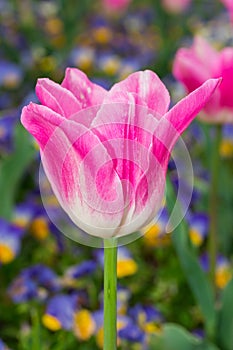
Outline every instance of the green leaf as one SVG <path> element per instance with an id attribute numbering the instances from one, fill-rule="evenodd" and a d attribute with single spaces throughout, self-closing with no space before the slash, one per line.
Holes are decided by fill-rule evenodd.
<path id="1" fill-rule="evenodd" d="M 203 314 L 205 321 L 206 328 L 208 335 L 212 338 L 214 335 L 215 328 L 216 316 L 214 305 L 214 295 L 213 290 L 209 281 L 207 277 L 201 267 L 195 252 L 192 248 L 189 243 L 187 228 L 186 224 L 182 221 L 181 224 L 173 231 L 172 236 L 172 240 L 181 264 L 184 273 L 188 283 L 199 306 Z M 172 188 L 170 183 L 167 184 L 168 192 L 168 207 L 171 211 L 171 201 L 174 202 L 174 192 Z"/>
<path id="2" fill-rule="evenodd" d="M 197 258 L 194 253 L 187 249 L 183 244 L 182 235 L 188 234 L 183 231 L 184 230 L 179 230 L 179 232 L 174 232 L 172 239 L 181 264 L 187 280 L 195 298 L 203 314 L 208 329 L 213 335 L 215 324 L 215 315 L 216 317 L 214 306 L 214 296 L 209 282 L 199 263 Z"/>
<path id="3" fill-rule="evenodd" d="M 32 144 L 30 137 L 28 134 L 20 124 L 17 124 L 15 131 L 15 145 L 14 143 L 15 150 L 12 154 L 1 161 L 0 166 L 0 191 L 1 195 L 0 212 L 0 216 L 5 218 L 10 219 L 15 200 L 15 196 L 22 177 L 25 171 L 35 155 L 36 151 Z"/>
<path id="4" fill-rule="evenodd" d="M 221 346 L 224 350 L 232 350 L 233 348 L 233 278 L 227 285 L 224 290 L 222 296 L 222 306 L 220 311 L 218 315 L 218 340 Z"/>
<path id="5" fill-rule="evenodd" d="M 163 331 L 161 336 L 156 336 L 152 337 L 152 339 L 149 350 L 182 350 L 180 349 L 189 350 L 219 350 L 214 344 L 207 343 L 203 340 L 196 337 L 180 326 L 173 324 L 167 324 L 163 326 Z"/>

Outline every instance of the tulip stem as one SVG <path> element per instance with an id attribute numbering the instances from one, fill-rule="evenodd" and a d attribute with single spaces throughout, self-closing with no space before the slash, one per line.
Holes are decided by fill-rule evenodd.
<path id="1" fill-rule="evenodd" d="M 209 267 L 210 278 L 215 290 L 215 275 L 217 255 L 218 237 L 217 238 L 218 222 L 217 218 L 218 214 L 218 183 L 219 171 L 220 155 L 219 150 L 221 139 L 222 129 L 221 131 L 221 126 L 216 126 L 216 133 L 213 142 L 212 146 L 211 169 L 210 193 L 209 202 L 209 215 L 210 219 L 209 240 L 208 244 L 209 256 L 209 263 L 210 269 Z"/>
<path id="2" fill-rule="evenodd" d="M 117 302 L 117 248 L 115 239 L 105 239 L 104 242 L 104 350 L 116 350 L 117 348 L 117 306 L 116 308 Z"/>

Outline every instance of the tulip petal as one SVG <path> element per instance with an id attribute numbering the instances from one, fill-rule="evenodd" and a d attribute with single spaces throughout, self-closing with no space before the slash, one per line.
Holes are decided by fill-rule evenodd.
<path id="1" fill-rule="evenodd" d="M 167 112 L 169 105 L 170 101 L 170 97 L 168 92 L 165 86 L 156 74 L 151 71 L 148 70 L 144 71 L 136 72 L 130 75 L 124 80 L 114 85 L 109 92 L 104 101 L 105 103 L 115 102 L 119 101 L 119 93 L 126 92 L 137 96 L 134 102 L 138 105 L 144 105 L 155 112 L 159 116 L 160 116 Z M 125 102 L 124 100 L 121 102 Z"/>
<path id="2" fill-rule="evenodd" d="M 220 54 L 219 63 L 219 76 L 221 75 L 223 79 L 220 88 L 221 93 L 220 98 L 220 103 L 222 107 L 233 109 L 232 87 L 233 67 L 233 48 L 228 47 L 228 48 L 223 49 Z"/>
<path id="3" fill-rule="evenodd" d="M 221 78 L 217 79 L 209 79 L 197 89 L 184 98 L 180 101 L 171 109 L 164 115 L 163 119 L 171 125 L 171 128 L 166 127 L 166 130 L 163 126 L 163 120 L 161 120 L 161 126 L 159 127 L 159 131 L 163 128 L 165 132 L 161 136 L 159 132 L 159 139 L 164 140 L 164 144 L 170 149 L 181 133 L 185 130 L 195 117 L 205 105 L 209 100 L 214 92 L 221 82 Z M 170 139 L 173 138 L 173 140 Z"/>
<path id="4" fill-rule="evenodd" d="M 72 93 L 68 90 L 62 87 L 58 84 L 54 82 L 49 79 L 45 78 L 46 79 L 38 79 L 36 87 L 36 93 L 41 103 L 61 115 L 68 118 L 75 113 L 81 110 L 81 105 Z"/>
<path id="5" fill-rule="evenodd" d="M 129 94 L 129 100 L 132 104 L 121 103 L 103 104 L 92 123 L 92 129 L 107 149 L 110 156 L 114 161 L 115 169 L 121 181 L 124 196 L 125 208 L 118 235 L 124 235 L 133 231 L 146 224 L 149 215 L 155 213 L 161 203 L 165 180 L 165 175 L 164 168 L 159 162 L 155 153 L 151 155 L 154 135 L 159 122 L 150 112 L 145 106 L 136 106 L 132 95 Z"/>
<path id="6" fill-rule="evenodd" d="M 201 37 L 196 36 L 192 47 L 188 49 L 184 48 L 180 49 L 176 54 L 173 66 L 173 73 L 174 77 L 183 83 L 189 92 L 191 92 L 197 88 L 209 78 L 217 77 L 216 73 L 218 70 L 218 59 L 219 55 L 208 43 L 208 42 Z"/>
<path id="7" fill-rule="evenodd" d="M 21 121 L 24 126 L 35 138 L 39 144 L 39 145 L 43 150 L 51 136 L 56 128 L 63 122 L 64 118 L 47 107 L 42 105 L 38 105 L 34 103 L 30 103 L 29 105 L 23 108 L 22 112 Z"/>
<path id="8" fill-rule="evenodd" d="M 86 74 L 79 70 L 75 68 L 67 68 L 66 70 L 65 77 L 61 85 L 72 92 L 83 108 L 90 107 L 96 105 L 100 105 L 103 101 L 103 100 L 107 93 L 107 91 L 101 87 L 93 83 L 87 78 Z"/>
<path id="9" fill-rule="evenodd" d="M 175 143 L 179 137 L 181 133 L 185 130 L 195 117 L 205 105 L 211 97 L 217 87 L 221 83 L 221 78 L 219 79 L 211 79 L 207 81 L 197 89 L 187 96 L 180 101 L 161 118 L 155 132 L 153 140 L 153 148 L 152 152 L 156 157 L 163 168 L 166 171 L 167 166 L 171 151 Z"/>
<path id="10" fill-rule="evenodd" d="M 87 232 L 93 235 L 111 237 L 117 231 L 121 221 L 124 210 L 124 200 L 120 180 L 114 168 L 112 160 L 103 144 L 99 141 L 98 137 L 83 125 L 73 121 L 61 117 L 46 107 L 32 104 L 24 109 L 22 116 L 22 123 L 43 146 L 41 152 L 41 157 L 44 169 L 54 192 L 64 210 L 78 226 Z"/>

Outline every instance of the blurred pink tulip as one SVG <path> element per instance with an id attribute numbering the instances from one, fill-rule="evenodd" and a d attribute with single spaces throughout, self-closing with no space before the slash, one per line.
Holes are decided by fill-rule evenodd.
<path id="1" fill-rule="evenodd" d="M 124 10 L 128 7 L 131 1 L 132 0 L 102 0 L 103 4 L 104 7 L 108 10 L 114 11 L 115 10 L 119 11 Z"/>
<path id="2" fill-rule="evenodd" d="M 173 67 L 173 74 L 175 78 L 184 84 L 188 92 L 191 92 L 199 86 L 205 81 L 210 78 L 215 78 L 222 77 L 222 83 L 215 92 L 212 97 L 203 110 L 200 115 L 200 118 L 211 123 L 224 123 L 226 122 L 233 123 L 233 92 L 232 88 L 233 80 L 233 47 L 227 47 L 220 51 L 216 51 L 213 47 L 211 47 L 207 41 L 200 37 L 195 37 L 193 45 L 189 48 L 180 48 L 176 54 Z"/>
<path id="3" fill-rule="evenodd" d="M 230 18 L 233 25 L 233 0 L 221 0 L 221 1 L 225 6 L 228 10 L 229 12 Z"/>
<path id="4" fill-rule="evenodd" d="M 157 75 L 149 70 L 134 73 L 124 80 L 116 84 L 108 91 L 92 83 L 83 72 L 73 68 L 67 68 L 64 80 L 60 85 L 48 79 L 39 79 L 36 86 L 36 93 L 42 105 L 31 103 L 23 108 L 21 120 L 26 129 L 35 137 L 40 146 L 42 162 L 48 178 L 61 205 L 76 225 L 92 235 L 104 238 L 129 234 L 148 224 L 154 217 L 161 204 L 164 188 L 167 165 L 171 150 L 176 140 L 208 100 L 218 84 L 219 80 L 209 80 L 191 94 L 186 97 L 168 111 L 170 100 L 168 91 Z"/>
<path id="5" fill-rule="evenodd" d="M 162 5 L 167 12 L 176 13 L 181 13 L 187 9 L 187 8 L 190 4 L 192 0 L 162 0 Z"/>

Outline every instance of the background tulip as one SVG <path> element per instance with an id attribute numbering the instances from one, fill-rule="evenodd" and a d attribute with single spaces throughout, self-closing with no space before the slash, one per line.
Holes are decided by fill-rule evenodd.
<path id="1" fill-rule="evenodd" d="M 162 0 L 162 5 L 166 11 L 173 13 L 180 13 L 186 10 L 189 5 L 190 5 L 191 1 L 192 0 Z"/>
<path id="2" fill-rule="evenodd" d="M 178 80 L 183 83 L 188 92 L 192 91 L 202 84 L 206 79 L 213 78 L 222 77 L 222 82 L 208 103 L 207 103 L 200 116 L 203 120 L 210 122 L 217 122 L 221 123 L 228 122 L 233 123 L 233 107 L 232 90 L 233 68 L 233 48 L 227 47 L 220 51 L 215 50 L 204 38 L 197 36 L 194 40 L 193 45 L 189 48 L 182 48 L 177 51 L 174 62 L 173 69 L 173 74 L 176 78 Z"/>
<path id="3" fill-rule="evenodd" d="M 134 73 L 121 82 L 116 84 L 108 91 L 94 84 L 80 70 L 68 68 L 61 86 L 47 79 L 39 79 L 36 88 L 36 93 L 42 105 L 31 103 L 22 110 L 22 122 L 25 127 L 36 139 L 40 146 L 42 161 L 46 174 L 61 205 L 76 225 L 92 235 L 105 238 L 122 236 L 136 231 L 150 222 L 158 211 L 163 197 L 167 165 L 171 150 L 177 139 L 208 100 L 218 84 L 220 80 L 209 80 L 199 88 L 168 111 L 170 100 L 168 91 L 155 73 L 148 71 Z"/>
<path id="4" fill-rule="evenodd" d="M 132 0 L 102 0 L 104 7 L 109 10 L 123 10 L 127 8 L 131 1 Z"/>

